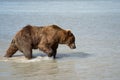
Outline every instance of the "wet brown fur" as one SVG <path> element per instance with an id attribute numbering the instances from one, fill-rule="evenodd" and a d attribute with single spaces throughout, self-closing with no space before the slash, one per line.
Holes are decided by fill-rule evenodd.
<path id="1" fill-rule="evenodd" d="M 58 44 L 67 44 L 70 48 L 74 48 L 76 47 L 75 44 L 75 38 L 73 34 L 72 35 L 71 31 L 68 30 L 68 31 L 61 28 L 56 25 L 42 26 L 41 27 L 28 25 L 24 27 L 24 28 L 17 32 L 10 45 L 7 51 L 6 52 L 5 57 L 12 57 L 13 54 L 15 54 L 15 52 L 19 50 L 20 51 L 24 53 L 22 54 L 24 54 L 26 58 L 31 59 L 32 57 L 32 49 L 38 49 L 38 48 L 42 51 L 46 53 L 49 57 L 52 57 L 52 55 L 55 59 L 56 55 L 58 46 Z"/>

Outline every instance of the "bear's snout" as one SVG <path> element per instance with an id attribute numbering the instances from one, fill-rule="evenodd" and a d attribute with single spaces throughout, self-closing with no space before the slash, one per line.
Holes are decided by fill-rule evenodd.
<path id="1" fill-rule="evenodd" d="M 72 49 L 76 49 L 76 47 L 75 43 L 72 44 L 68 46 Z"/>

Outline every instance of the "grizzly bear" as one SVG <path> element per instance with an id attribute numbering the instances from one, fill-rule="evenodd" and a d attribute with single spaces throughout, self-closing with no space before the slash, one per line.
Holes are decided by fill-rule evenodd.
<path id="1" fill-rule="evenodd" d="M 52 55 L 54 59 L 56 57 L 57 49 L 59 44 L 64 44 L 68 45 L 71 49 L 75 49 L 76 48 L 75 43 L 75 37 L 71 31 L 69 30 L 65 30 L 56 25 L 42 26 L 34 26 L 28 25 L 24 27 L 22 27 L 24 28 L 19 31 L 18 31 L 14 38 L 13 38 L 11 43 L 7 51 L 6 52 L 5 57 L 13 57 L 11 56 L 17 52 L 15 51 L 19 51 L 18 50 L 22 52 L 27 59 L 31 59 L 32 57 L 32 49 L 38 49 L 38 48 L 42 51 L 46 53 L 49 56 L 47 57 L 52 57 Z"/>

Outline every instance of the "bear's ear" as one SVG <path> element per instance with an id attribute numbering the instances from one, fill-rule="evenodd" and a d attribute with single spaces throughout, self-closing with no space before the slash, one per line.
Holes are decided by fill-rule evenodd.
<path id="1" fill-rule="evenodd" d="M 66 30 L 68 35 L 71 36 L 72 35 L 71 30 Z"/>

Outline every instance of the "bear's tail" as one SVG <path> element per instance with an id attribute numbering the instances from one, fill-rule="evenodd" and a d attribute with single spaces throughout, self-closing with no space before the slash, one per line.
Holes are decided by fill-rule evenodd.
<path id="1" fill-rule="evenodd" d="M 15 44 L 15 40 L 13 39 L 7 51 L 6 52 L 5 56 L 3 57 L 12 57 L 12 56 L 18 49 L 16 45 Z"/>

